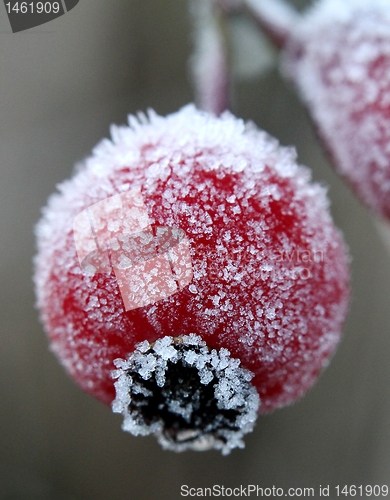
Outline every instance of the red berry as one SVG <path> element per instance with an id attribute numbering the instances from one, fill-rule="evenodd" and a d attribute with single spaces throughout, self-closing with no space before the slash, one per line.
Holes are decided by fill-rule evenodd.
<path id="1" fill-rule="evenodd" d="M 331 221 L 324 187 L 311 183 L 309 169 L 296 165 L 294 149 L 280 147 L 275 139 L 225 112 L 220 119 L 189 106 L 165 118 L 152 114 L 130 119 L 130 127 L 112 127 L 112 141 L 104 140 L 71 180 L 59 185 L 60 193 L 52 196 L 37 229 L 39 251 L 36 260 L 36 288 L 42 319 L 55 352 L 79 386 L 109 405 L 115 398 L 113 377 L 118 391 L 112 409 L 125 415 L 124 428 L 136 434 L 157 433 L 164 447 L 176 449 L 217 447 L 225 453 L 242 444 L 241 437 L 253 427 L 256 412 L 266 413 L 295 401 L 311 387 L 337 345 L 348 306 L 348 260 L 342 238 Z"/>
<path id="2" fill-rule="evenodd" d="M 285 69 L 296 85 L 311 114 L 323 142 L 330 154 L 339 173 L 344 176 L 363 202 L 374 211 L 390 219 L 390 12 L 388 0 L 322 0 L 315 4 L 296 25 L 286 45 Z"/>

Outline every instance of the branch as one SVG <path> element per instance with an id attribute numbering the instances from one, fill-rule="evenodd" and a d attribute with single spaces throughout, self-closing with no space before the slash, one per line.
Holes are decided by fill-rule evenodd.
<path id="1" fill-rule="evenodd" d="M 197 0 L 192 3 L 191 8 L 194 27 L 194 34 L 195 46 L 193 55 L 191 59 L 192 72 L 195 89 L 196 99 L 199 108 L 218 115 L 228 107 L 230 91 L 229 62 L 227 32 L 227 18 L 220 7 L 210 0 Z"/>

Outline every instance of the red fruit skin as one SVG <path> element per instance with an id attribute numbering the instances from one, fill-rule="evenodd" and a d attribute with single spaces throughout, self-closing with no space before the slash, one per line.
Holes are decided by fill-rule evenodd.
<path id="1" fill-rule="evenodd" d="M 348 256 L 341 237 L 330 218 L 324 188 L 309 182 L 308 169 L 296 166 L 292 150 L 282 148 L 264 133 L 245 128 L 242 122 L 229 115 L 219 119 L 187 107 L 166 119 L 152 117 L 152 123 L 114 131 L 114 144 L 104 141 L 74 178 L 60 186 L 60 194 L 53 196 L 38 227 L 38 251 L 35 277 L 39 308 L 53 350 L 70 374 L 82 388 L 106 404 L 110 404 L 115 396 L 111 374 L 114 359 L 127 357 L 137 343 L 147 340 L 151 342 L 166 335 L 176 336 L 193 333 L 201 336 L 211 348 L 226 348 L 254 373 L 253 382 L 261 398 L 260 412 L 265 413 L 295 401 L 311 387 L 337 345 L 347 309 L 348 297 Z M 139 185 L 151 222 L 161 226 L 180 227 L 190 242 L 193 273 L 192 283 L 173 295 L 148 306 L 126 311 L 114 273 L 85 276 L 79 266 L 72 229 L 73 220 L 83 210 L 96 202 Z M 158 162 L 164 172 L 151 180 L 146 174 Z M 129 157 L 126 148 L 135 153 Z"/>
<path id="2" fill-rule="evenodd" d="M 363 203 L 380 216 L 390 219 L 390 20 L 389 3 L 383 0 L 357 0 L 343 3 L 333 0 L 322 0 L 306 13 L 292 31 L 286 45 L 283 66 L 284 73 L 293 81 L 308 109 L 323 143 L 338 173 L 343 176 Z"/>

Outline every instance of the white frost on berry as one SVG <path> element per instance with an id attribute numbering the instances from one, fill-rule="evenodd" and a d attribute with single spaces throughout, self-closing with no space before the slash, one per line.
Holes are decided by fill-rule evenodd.
<path id="1" fill-rule="evenodd" d="M 316 20 L 324 19 L 326 22 L 331 21 L 337 22 L 335 21 L 349 22 L 356 19 L 356 14 L 365 13 L 381 10 L 384 16 L 389 9 L 389 4 L 388 0 L 345 0 L 341 1 L 337 0 L 316 0 L 307 10 L 306 15 L 311 15 L 315 16 Z M 311 20 L 314 21 L 314 16 Z"/>
<path id="2" fill-rule="evenodd" d="M 149 345 L 146 352 L 144 342 L 126 360 L 120 359 L 115 360 L 116 369 L 112 374 L 115 380 L 116 398 L 112 404 L 113 413 L 122 413 L 124 418 L 122 429 L 136 436 L 154 434 L 163 448 L 178 452 L 190 449 L 200 451 L 211 449 L 221 450 L 223 455 L 229 454 L 233 448 L 244 448 L 243 436 L 252 431 L 256 420 L 260 402 L 257 390 L 250 384 L 253 374 L 240 366 L 240 361 L 231 357 L 227 349 L 209 350 L 204 341 L 197 335 L 191 334 L 177 339 L 166 336 Z"/>
<path id="3" fill-rule="evenodd" d="M 37 228 L 38 254 L 35 260 L 35 284 L 41 316 L 52 342 L 52 348 L 81 386 L 106 402 L 111 402 L 109 389 L 112 385 L 110 373 L 114 359 L 126 356 L 142 338 L 155 339 L 168 335 L 178 336 L 194 332 L 210 344 L 228 348 L 263 384 L 258 388 L 262 404 L 259 411 L 269 411 L 290 403 L 309 389 L 338 342 L 347 307 L 347 260 L 342 240 L 331 219 L 325 187 L 310 182 L 310 170 L 297 164 L 295 149 L 281 147 L 275 138 L 227 112 L 218 118 L 189 105 L 164 118 L 153 112 L 129 117 L 129 126 L 111 126 L 112 140 L 104 139 L 94 150 L 92 155 L 80 165 L 74 177 L 58 186 L 59 192 L 51 197 Z M 179 292 L 146 307 L 126 312 L 115 276 L 100 274 L 83 276 L 78 260 L 71 227 L 76 216 L 91 205 L 128 189 L 140 189 L 151 224 L 183 228 L 190 243 L 193 275 L 191 284 Z M 157 384 L 164 384 L 164 372 L 156 371 Z M 309 253 L 310 262 L 302 262 L 301 249 Z M 280 391 L 269 394 L 265 381 Z M 314 257 L 320 254 L 325 256 L 319 263 Z M 202 375 L 206 381 L 209 376 L 205 370 Z"/>
<path id="4" fill-rule="evenodd" d="M 294 82 L 310 111 L 319 133 L 339 172 L 347 178 L 362 200 L 372 209 L 383 216 L 390 217 L 390 24 L 390 4 L 388 0 L 323 0 L 315 3 L 296 24 L 288 41 L 283 63 L 283 71 Z"/>

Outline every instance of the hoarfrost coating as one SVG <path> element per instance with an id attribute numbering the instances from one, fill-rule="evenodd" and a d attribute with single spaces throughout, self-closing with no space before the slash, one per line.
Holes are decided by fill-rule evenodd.
<path id="1" fill-rule="evenodd" d="M 241 368 L 239 360 L 232 359 L 227 349 L 214 350 L 210 351 L 200 337 L 191 334 L 177 339 L 167 336 L 158 340 L 152 345 L 147 342 L 139 344 L 128 360 L 118 359 L 114 362 L 117 368 L 112 374 L 115 379 L 116 397 L 112 405 L 113 411 L 124 416 L 123 429 L 135 435 L 144 435 L 155 434 L 163 448 L 175 451 L 218 449 L 225 455 L 235 448 L 244 448 L 243 436 L 253 430 L 259 405 L 258 391 L 249 383 L 253 376 L 249 371 Z M 161 394 L 156 397 L 156 390 Z"/>
<path id="2" fill-rule="evenodd" d="M 319 134 L 339 173 L 344 176 L 364 203 L 381 216 L 390 217 L 390 57 L 390 10 L 388 0 L 323 0 L 316 3 L 297 22 L 288 39 L 284 56 L 284 72 L 293 80 L 310 112 Z"/>
<path id="3" fill-rule="evenodd" d="M 280 147 L 277 141 L 261 130 L 227 113 L 217 118 L 190 105 L 164 118 L 152 112 L 129 117 L 129 126 L 111 126 L 111 140 L 105 139 L 95 148 L 91 157 L 79 165 L 73 178 L 59 185 L 58 192 L 51 197 L 37 228 L 38 254 L 35 260 L 35 285 L 41 317 L 55 353 L 80 386 L 108 405 L 116 398 L 111 373 L 116 358 L 127 359 L 141 341 L 153 342 L 166 336 L 198 335 L 213 350 L 225 349 L 254 375 L 251 382 L 260 396 L 259 412 L 267 412 L 295 401 L 312 386 L 337 345 L 347 310 L 348 294 L 348 257 L 341 236 L 330 218 L 326 190 L 321 186 L 310 181 L 310 170 L 297 164 L 295 149 Z M 186 234 L 192 267 L 192 281 L 179 291 L 152 304 L 126 311 L 114 273 L 87 275 L 80 269 L 72 229 L 74 219 L 85 209 L 109 197 L 130 190 L 140 190 L 150 225 L 179 228 Z M 303 255 L 323 255 L 321 259 L 309 259 L 304 263 L 305 273 L 293 271 L 303 264 L 287 259 L 274 259 L 275 255 Z M 115 226 L 120 232 L 125 226 L 125 221 L 117 221 Z"/>

